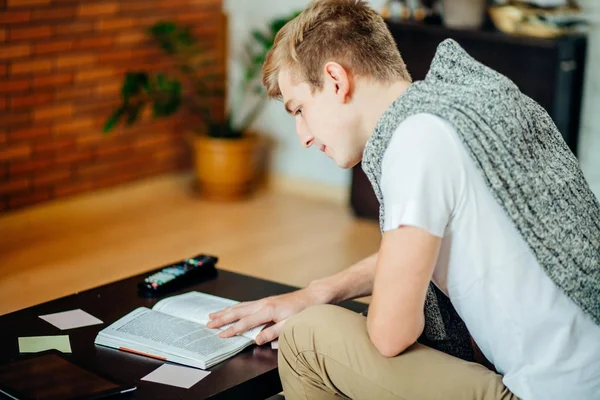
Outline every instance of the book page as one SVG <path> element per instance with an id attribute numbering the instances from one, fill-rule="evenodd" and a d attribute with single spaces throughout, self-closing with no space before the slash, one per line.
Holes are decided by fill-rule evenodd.
<path id="1" fill-rule="evenodd" d="M 173 316 L 145 308 L 138 308 L 102 331 L 100 335 L 118 340 L 122 347 L 133 346 L 133 350 L 137 350 L 134 346 L 138 344 L 145 348 L 155 349 L 168 353 L 198 360 L 206 361 L 237 350 L 247 344 L 249 338 L 237 337 L 225 339 L 218 337 L 219 330 L 206 328 L 205 326 Z"/>
<path id="2" fill-rule="evenodd" d="M 153 310 L 158 311 L 205 325 L 208 323 L 209 319 L 208 315 L 239 303 L 239 302 L 232 300 L 195 291 L 179 295 L 166 298 L 160 301 L 154 305 Z M 266 326 L 262 325 L 244 333 L 243 335 L 253 340 L 255 340 L 259 332 Z M 218 328 L 225 331 L 231 324 Z"/>

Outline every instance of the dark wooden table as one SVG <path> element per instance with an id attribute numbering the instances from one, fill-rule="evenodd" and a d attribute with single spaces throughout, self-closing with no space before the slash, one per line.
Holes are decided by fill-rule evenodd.
<path id="1" fill-rule="evenodd" d="M 277 369 L 277 351 L 271 349 L 270 345 L 252 346 L 230 359 L 211 368 L 212 374 L 188 390 L 139 380 L 164 363 L 161 361 L 94 345 L 93 341 L 99 331 L 137 307 L 142 306 L 150 308 L 161 298 L 145 298 L 138 295 L 136 288 L 138 282 L 151 273 L 149 272 L 107 285 L 0 316 L 0 362 L 19 357 L 18 337 L 69 334 L 73 359 L 123 381 L 134 384 L 139 389 L 126 398 L 153 399 L 265 399 L 282 391 Z M 226 271 L 220 270 L 217 278 L 169 294 L 168 296 L 194 290 L 240 301 L 247 301 L 292 291 L 297 288 Z M 63 331 L 44 321 L 38 316 L 79 308 L 101 319 L 103 324 Z M 362 311 L 366 305 L 354 302 L 347 302 L 342 305 L 355 311 Z"/>

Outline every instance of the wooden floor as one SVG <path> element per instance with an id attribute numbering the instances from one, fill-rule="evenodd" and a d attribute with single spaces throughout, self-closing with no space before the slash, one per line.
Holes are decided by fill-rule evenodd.
<path id="1" fill-rule="evenodd" d="M 290 194 L 263 191 L 250 200 L 237 203 L 211 203 L 199 199 L 192 190 L 189 175 L 169 175 L 59 202 L 39 206 L 16 212 L 0 215 L 0 315 L 6 313 L 127 277 L 203 252 L 219 255 L 221 268 L 287 284 L 302 286 L 317 278 L 329 275 L 376 251 L 380 238 L 378 225 L 374 222 L 355 219 L 347 207 Z"/>

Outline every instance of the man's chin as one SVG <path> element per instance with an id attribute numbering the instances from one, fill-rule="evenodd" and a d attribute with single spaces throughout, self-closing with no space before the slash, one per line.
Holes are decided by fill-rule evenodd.
<path id="1" fill-rule="evenodd" d="M 350 169 L 356 166 L 360 161 L 359 159 L 358 161 L 352 160 L 353 161 L 347 160 L 342 161 L 344 162 L 339 162 L 336 160 L 334 160 L 337 166 L 343 169 Z"/>

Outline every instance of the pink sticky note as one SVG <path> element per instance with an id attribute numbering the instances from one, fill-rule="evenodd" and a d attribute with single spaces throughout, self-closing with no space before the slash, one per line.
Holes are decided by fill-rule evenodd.
<path id="1" fill-rule="evenodd" d="M 172 365 L 170 364 L 163 364 L 163 365 L 141 379 L 141 380 L 164 384 L 188 389 L 210 374 L 210 371 L 205 371 L 193 368 Z"/>
<path id="2" fill-rule="evenodd" d="M 99 319 L 80 309 L 44 315 L 39 317 L 60 329 L 64 330 L 87 326 L 104 323 Z"/>

